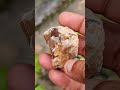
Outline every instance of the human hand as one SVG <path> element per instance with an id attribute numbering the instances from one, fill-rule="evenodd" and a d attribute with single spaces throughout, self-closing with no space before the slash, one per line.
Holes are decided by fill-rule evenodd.
<path id="1" fill-rule="evenodd" d="M 36 88 L 34 87 L 35 81 L 35 73 L 34 69 L 35 67 L 33 65 L 29 64 L 17 64 L 15 65 L 11 68 L 10 69 L 8 73 L 8 79 L 7 77 L 8 86 L 8 90 L 33 90 Z"/>
<path id="2" fill-rule="evenodd" d="M 120 9 L 119 11 L 120 7 L 119 5 L 120 1 L 120 0 L 98 0 L 100 1 L 92 0 L 86 0 L 86 4 L 85 4 L 87 8 L 88 8 L 95 12 L 96 13 L 97 13 L 101 14 L 110 19 L 114 21 L 115 22 L 119 23 L 120 25 Z"/>
<path id="3" fill-rule="evenodd" d="M 107 18 L 108 18 L 113 21 L 118 23 L 113 23 L 103 20 L 103 22 L 105 33 L 105 46 L 103 58 L 103 65 L 104 67 L 112 69 L 112 70 L 117 71 L 115 72 L 119 74 L 120 77 L 120 39 L 119 41 L 120 35 L 120 9 L 119 11 L 120 7 L 119 6 L 120 0 L 98 0 L 100 1 L 94 0 L 86 0 L 86 7 L 87 7 L 92 10 L 96 13 L 102 14 L 103 15 Z"/>
<path id="4" fill-rule="evenodd" d="M 68 64 L 69 65 L 71 65 L 73 61 L 74 60 L 71 60 L 67 61 L 64 67 L 61 71 L 59 70 L 54 69 L 52 65 L 51 56 L 52 55 L 46 54 L 42 54 L 40 55 L 39 56 L 39 62 L 42 66 L 48 70 L 49 70 L 49 77 L 52 82 L 61 88 L 65 90 L 85 90 L 85 61 L 77 61 L 73 66 L 71 72 L 67 72 L 67 71 L 69 68 Z M 83 36 L 79 36 L 79 54 L 83 55 L 84 57 L 85 55 L 85 20 L 84 16 L 82 16 L 78 14 L 68 12 L 64 12 L 59 15 L 59 22 L 62 26 L 66 26 L 82 34 L 83 34 Z"/>

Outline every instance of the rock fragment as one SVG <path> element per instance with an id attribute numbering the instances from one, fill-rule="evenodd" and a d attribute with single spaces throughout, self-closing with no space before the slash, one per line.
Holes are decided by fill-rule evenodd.
<path id="1" fill-rule="evenodd" d="M 74 57 L 75 59 L 78 55 L 78 49 L 79 43 L 78 34 L 71 29 L 67 27 L 57 26 L 55 27 L 53 27 L 48 30 L 44 33 L 44 37 L 46 41 L 46 42 L 49 46 L 52 56 L 52 63 L 55 68 L 62 68 L 67 60 L 73 59 L 74 61 Z"/>

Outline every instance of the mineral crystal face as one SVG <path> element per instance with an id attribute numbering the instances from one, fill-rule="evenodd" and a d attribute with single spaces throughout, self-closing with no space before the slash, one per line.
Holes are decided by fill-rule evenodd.
<path id="1" fill-rule="evenodd" d="M 44 33 L 44 37 L 46 41 L 46 42 L 49 46 L 52 56 L 52 65 L 56 68 L 62 68 L 67 60 L 73 59 L 77 57 L 78 53 L 78 49 L 79 41 L 77 33 L 75 32 L 71 29 L 67 27 L 57 26 L 55 27 L 53 27 L 48 30 Z"/>

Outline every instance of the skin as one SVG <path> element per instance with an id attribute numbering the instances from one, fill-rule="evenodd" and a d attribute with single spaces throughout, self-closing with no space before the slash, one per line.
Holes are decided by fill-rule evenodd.
<path id="1" fill-rule="evenodd" d="M 34 71 L 34 66 L 33 66 L 29 64 L 18 64 L 16 65 L 10 69 L 10 71 L 8 73 L 8 79 L 7 77 L 8 83 L 8 90 L 34 90 L 34 76 L 35 78 Z"/>
<path id="2" fill-rule="evenodd" d="M 114 71 L 120 76 L 120 39 L 119 41 L 120 35 L 120 10 L 119 10 L 120 8 L 118 4 L 119 2 L 120 4 L 120 0 L 98 0 L 100 1 L 94 0 L 86 0 L 86 7 L 90 8 L 90 9 L 96 13 L 102 14 L 103 15 L 109 19 L 111 19 L 113 21 L 119 23 L 117 24 L 113 23 L 105 21 L 106 20 L 103 20 L 103 24 L 105 33 L 105 47 L 103 55 L 104 59 L 103 57 L 103 67 L 105 67 L 113 70 Z M 94 89 L 95 90 L 111 90 L 118 89 L 120 88 L 119 85 L 120 84 L 119 80 L 112 80 L 110 81 L 106 80 L 108 81 L 103 81 L 102 84 L 98 84 Z M 87 85 L 91 85 L 89 82 Z M 96 81 L 99 82 L 101 81 Z"/>
<path id="3" fill-rule="evenodd" d="M 103 55 L 104 57 L 103 62 L 104 60 L 103 66 L 107 68 L 109 68 L 115 71 L 116 71 L 116 72 L 120 77 L 120 39 L 119 41 L 120 36 L 120 10 L 119 11 L 120 7 L 119 6 L 120 0 L 98 0 L 100 1 L 94 0 L 86 0 L 86 7 L 90 8 L 92 10 L 96 13 L 99 13 L 112 20 L 115 22 L 119 23 L 119 24 L 111 23 L 104 20 L 103 19 L 103 23 L 105 34 L 105 47 Z M 107 2 L 106 4 L 104 3 Z"/>
<path id="4" fill-rule="evenodd" d="M 42 66 L 48 70 L 49 70 L 49 76 L 52 82 L 56 84 L 58 86 L 66 90 L 85 90 L 84 77 L 84 70 L 82 69 L 84 66 L 84 62 L 78 62 L 75 64 L 73 69 L 71 73 L 67 74 L 69 73 L 64 72 L 65 67 L 62 71 L 60 71 L 54 70 L 51 64 L 51 56 L 47 54 L 41 54 L 39 57 L 39 62 Z M 118 50 L 119 50 L 120 42 L 115 38 L 119 38 L 120 36 L 120 26 L 116 24 L 111 23 L 104 21 L 103 20 L 106 37 L 106 39 L 105 46 L 108 48 L 105 48 L 104 53 L 104 67 L 106 67 L 115 70 L 120 76 L 120 69 L 119 65 L 120 61 L 120 52 L 115 51 Z M 11 69 L 8 75 L 8 82 L 9 90 L 34 90 L 32 89 L 34 85 L 33 82 L 31 85 L 31 79 L 33 78 L 34 80 L 34 73 L 30 73 L 33 72 L 34 72 L 34 67 L 31 65 L 22 64 L 18 64 Z M 108 6 L 103 9 L 104 4 L 103 2 L 108 0 L 100 0 L 99 2 L 96 0 L 86 0 L 86 6 L 91 9 L 95 12 L 98 13 L 103 14 L 108 18 L 115 21 L 115 22 L 120 23 L 120 18 L 119 20 L 120 13 L 118 7 L 119 2 L 120 0 L 109 0 Z M 68 13 L 70 12 L 62 12 L 64 13 L 60 14 L 59 19 L 60 24 L 64 26 L 67 26 L 77 31 L 78 31 L 84 35 L 85 34 L 84 27 L 84 18 L 85 17 L 74 14 L 70 15 Z M 80 44 L 79 53 L 85 55 L 84 45 L 83 43 L 85 42 L 84 39 L 79 38 L 81 42 Z M 103 88 L 108 88 L 103 86 L 109 85 L 107 86 L 112 85 L 110 84 L 115 82 L 113 81 L 110 82 L 105 82 L 105 84 L 101 84 L 99 87 L 99 84 L 95 89 L 96 90 L 98 90 L 98 86 L 99 88 L 99 90 L 103 90 Z M 28 81 L 26 85 L 26 83 L 17 83 L 15 82 L 20 82 L 21 79 L 25 81 Z M 114 58 L 115 52 L 119 53 L 118 54 L 117 58 Z M 24 72 L 23 78 L 19 76 L 23 73 Z M 16 73 L 17 71 L 21 71 L 20 73 Z M 81 68 L 77 68 L 80 67 L 77 65 L 81 65 Z M 21 87 L 23 88 L 19 89 L 17 89 Z M 74 73 L 77 75 L 73 75 Z M 113 44 L 116 43 L 117 41 L 117 44 Z M 113 1 L 112 2 L 112 3 L 109 2 Z M 20 77 L 19 78 L 19 79 L 16 78 Z M 101 86 L 102 89 L 100 89 Z M 78 72 L 76 73 L 74 72 Z M 99 82 L 98 80 L 97 82 Z M 65 19 L 62 19 L 63 18 Z M 109 33 L 110 32 L 112 33 Z M 28 88 L 25 88 L 26 87 Z"/>
<path id="5" fill-rule="evenodd" d="M 85 71 L 85 61 L 79 61 L 75 63 L 73 67 L 71 72 L 66 72 L 67 70 L 68 69 L 64 67 L 61 71 L 59 69 L 59 71 L 53 68 L 51 60 L 51 56 L 48 54 L 44 53 L 44 54 L 39 55 L 39 64 L 40 64 L 45 68 L 48 70 L 49 70 L 49 77 L 52 82 L 56 85 L 65 90 L 85 90 L 85 73 L 84 75 Z M 85 36 L 84 36 L 85 34 L 85 17 L 78 14 L 73 13 L 69 12 L 64 12 L 60 14 L 58 19 L 59 23 L 63 26 L 66 26 L 84 35 L 83 36 L 83 37 L 79 37 L 80 42 L 79 45 L 80 46 L 79 49 L 79 54 L 85 55 Z M 74 61 L 71 60 L 67 62 L 65 63 L 69 65 Z"/>
<path id="6" fill-rule="evenodd" d="M 75 63 L 71 72 L 64 72 L 68 69 L 66 68 L 61 69 L 63 70 L 55 70 L 52 65 L 51 60 L 51 56 L 48 54 L 44 53 L 39 55 L 39 64 L 40 64 L 46 69 L 49 71 L 49 77 L 52 82 L 56 85 L 63 89 L 64 90 L 85 90 L 85 61 L 79 61 Z M 20 64 L 19 64 L 15 66 L 9 71 L 8 78 L 8 86 L 10 90 L 32 90 L 34 85 L 34 83 L 30 82 L 31 78 L 33 82 L 34 80 L 34 68 L 32 65 Z M 80 33 L 83 34 L 83 37 L 79 37 L 80 42 L 79 53 L 80 54 L 85 55 L 85 48 L 84 50 L 85 44 L 85 36 L 84 38 L 85 32 L 85 20 L 84 16 L 81 16 L 81 15 L 69 12 L 64 12 L 60 14 L 58 19 L 59 23 L 63 26 L 67 26 Z M 71 59 L 70 61 L 66 63 L 72 63 Z M 64 20 L 63 18 L 64 16 Z M 24 72 L 24 76 L 23 74 Z M 27 83 L 24 83 L 25 82 Z"/>

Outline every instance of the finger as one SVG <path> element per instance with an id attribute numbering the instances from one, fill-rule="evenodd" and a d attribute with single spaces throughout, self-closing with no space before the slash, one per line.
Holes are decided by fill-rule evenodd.
<path id="1" fill-rule="evenodd" d="M 65 12 L 61 13 L 59 17 L 59 21 L 61 25 L 70 27 L 71 28 L 76 31 L 81 32 L 79 33 L 83 34 L 83 36 L 79 35 L 79 54 L 84 55 L 85 55 L 85 35 L 84 37 L 85 33 L 85 21 L 84 17 L 78 14 L 73 13 L 69 12 Z"/>
<path id="2" fill-rule="evenodd" d="M 119 90 L 120 88 L 120 81 L 118 80 L 106 80 L 108 81 L 104 81 L 98 84 L 94 89 L 95 90 Z"/>
<path id="3" fill-rule="evenodd" d="M 60 87 L 63 88 L 64 88 L 69 84 L 70 80 L 70 78 L 69 77 L 65 75 L 66 74 L 61 71 L 55 70 L 50 70 L 49 75 L 50 80 L 55 84 Z"/>
<path id="4" fill-rule="evenodd" d="M 69 12 L 64 12 L 60 14 L 58 19 L 60 24 L 63 26 L 65 26 L 69 27 L 74 30 L 84 35 L 85 34 L 85 30 L 83 30 L 84 28 L 84 24 L 86 23 L 83 23 L 85 19 L 83 15 L 82 17 L 82 15 Z M 81 27 L 82 27 L 82 28 L 81 29 Z"/>
<path id="5" fill-rule="evenodd" d="M 85 90 L 85 84 L 80 83 L 73 80 L 71 80 L 71 81 L 67 87 L 66 86 L 65 90 Z"/>
<path id="6" fill-rule="evenodd" d="M 78 50 L 79 54 L 85 56 L 85 37 L 83 36 L 79 36 L 79 49 Z"/>
<path id="7" fill-rule="evenodd" d="M 77 61 L 77 62 L 74 60 L 69 60 L 65 63 L 64 68 L 64 72 L 70 77 L 75 80 L 79 82 L 85 83 L 85 61 Z"/>
<path id="8" fill-rule="evenodd" d="M 26 64 L 19 64 L 15 66 L 11 69 L 10 70 L 8 74 L 8 86 L 9 90 L 33 90 L 34 88 L 34 76 L 35 78 L 34 73 L 34 66 Z"/>
<path id="9" fill-rule="evenodd" d="M 94 79 L 92 78 L 90 79 L 86 79 L 86 83 L 85 81 L 86 86 L 87 86 L 85 90 L 95 90 L 95 87 L 99 84 L 105 80 L 98 79 Z M 98 89 L 97 88 L 97 90 L 98 90 Z"/>
<path id="10" fill-rule="evenodd" d="M 50 55 L 46 53 L 42 53 L 44 54 L 40 54 L 39 57 L 39 64 L 41 65 L 48 70 L 53 69 L 51 58 L 51 55 Z"/>
<path id="11" fill-rule="evenodd" d="M 60 71 L 56 70 L 52 70 L 49 72 L 49 76 L 52 82 L 61 88 L 65 90 L 85 90 L 84 87 L 84 85 L 79 83 L 75 81 L 70 79 L 66 74 Z"/>

